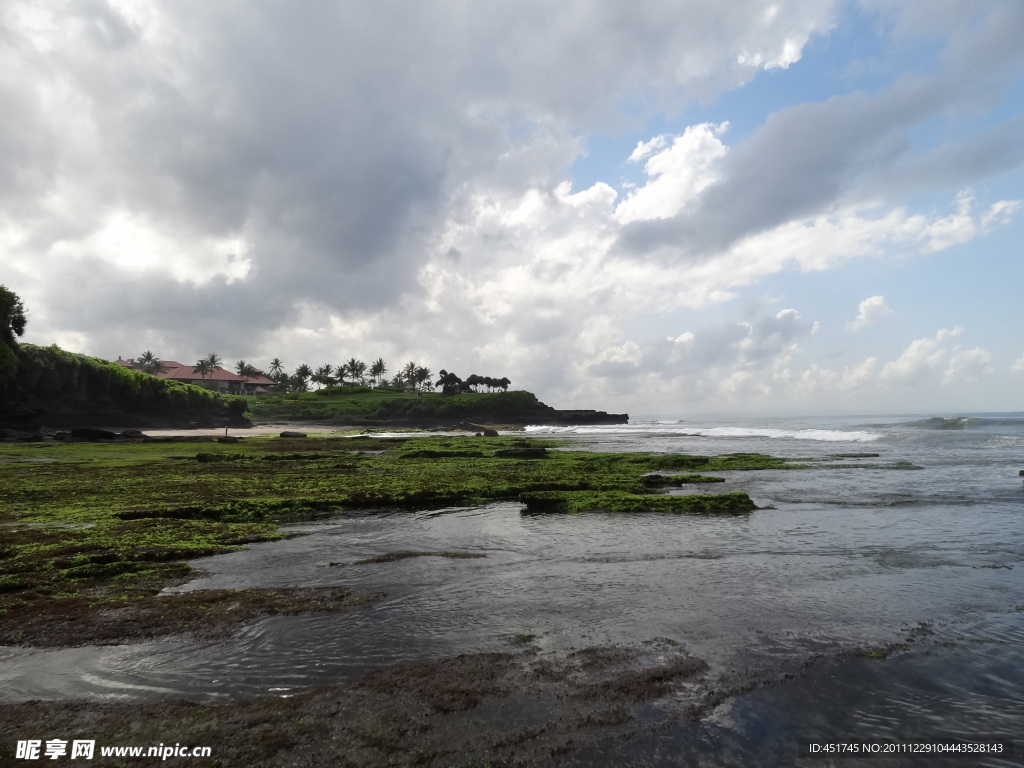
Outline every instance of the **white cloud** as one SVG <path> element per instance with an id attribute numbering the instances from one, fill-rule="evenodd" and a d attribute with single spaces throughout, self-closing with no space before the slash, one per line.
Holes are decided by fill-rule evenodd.
<path id="1" fill-rule="evenodd" d="M 878 364 L 877 358 L 873 357 L 869 357 L 859 363 L 848 366 L 844 368 L 839 384 L 839 387 L 844 390 L 854 390 L 864 388 L 875 381 Z"/>
<path id="2" fill-rule="evenodd" d="M 648 156 L 654 151 L 662 149 L 666 145 L 667 136 L 663 134 L 655 137 L 646 142 L 640 141 L 635 149 L 627 159 L 631 162 L 636 162 Z"/>
<path id="3" fill-rule="evenodd" d="M 978 223 L 976 217 L 972 215 L 973 195 L 968 191 L 961 191 L 957 197 L 956 205 L 957 209 L 955 213 L 932 222 L 923 228 L 920 236 L 923 241 L 922 251 L 926 253 L 933 253 L 968 241 L 974 238 L 978 232 Z"/>
<path id="4" fill-rule="evenodd" d="M 886 315 L 891 314 L 892 310 L 885 303 L 884 296 L 878 295 L 866 299 L 860 302 L 858 306 L 858 315 L 852 322 L 848 324 L 848 328 L 855 331 L 874 323 Z"/>
<path id="5" fill-rule="evenodd" d="M 1003 200 L 992 204 L 989 209 L 981 218 L 981 222 L 982 228 L 986 230 L 1007 224 L 1020 209 L 1024 205 L 1024 201 L 1020 200 Z"/>
<path id="6" fill-rule="evenodd" d="M 668 218 L 677 214 L 702 191 L 716 180 L 713 170 L 714 162 L 726 153 L 726 148 L 717 137 L 729 127 L 724 123 L 719 125 L 703 124 L 688 127 L 683 134 L 674 139 L 670 147 L 650 156 L 645 165 L 645 171 L 652 179 L 645 185 L 631 191 L 616 209 L 616 218 L 621 225 L 640 220 Z M 641 143 L 631 156 L 630 160 L 649 154 L 654 149 L 665 144 L 665 137 L 660 136 L 645 144 Z"/>
<path id="7" fill-rule="evenodd" d="M 943 384 L 949 385 L 959 383 L 975 383 L 993 372 L 990 353 L 980 347 L 967 350 L 956 349 L 952 354 L 948 365 L 943 376 Z"/>
<path id="8" fill-rule="evenodd" d="M 1020 356 L 1012 365 L 1011 370 L 1015 372 L 1024 372 L 1024 356 Z"/>
<path id="9" fill-rule="evenodd" d="M 930 373 L 936 370 L 949 353 L 949 348 L 944 346 L 943 342 L 962 333 L 962 328 L 958 326 L 952 329 L 940 329 L 934 337 L 915 340 L 904 350 L 900 357 L 884 365 L 879 378 L 883 383 L 907 385 L 920 382 Z"/>
<path id="10" fill-rule="evenodd" d="M 912 192 L 952 195 L 990 174 L 1019 165 L 1020 137 L 1013 127 L 915 155 L 911 139 L 921 124 L 992 96 L 1019 71 L 1019 43 L 996 34 L 1020 16 L 1012 5 L 996 3 L 967 15 L 986 23 L 947 25 L 955 38 L 931 75 L 905 78 L 885 89 L 778 107 L 748 137 L 728 147 L 724 122 L 667 129 L 687 102 L 741 86 L 764 70 L 794 65 L 812 36 L 829 30 L 837 3 L 818 0 L 640 1 L 494 2 L 485 9 L 450 0 L 399 8 L 387 4 L 161 3 L 150 0 L 15 2 L 0 4 L 0 111 L 19 118 L 0 123 L 0 255 L 33 314 L 29 330 L 100 355 L 136 354 L 152 342 L 164 356 L 190 359 L 213 350 L 248 358 L 282 356 L 292 363 L 351 356 L 418 359 L 431 367 L 500 369 L 543 394 L 588 403 L 612 391 L 660 401 L 677 391 L 707 404 L 838 388 L 858 391 L 932 371 L 958 381 L 986 364 L 977 350 L 943 350 L 933 366 L 921 347 L 882 367 L 862 349 L 841 373 L 802 359 L 800 345 L 818 327 L 790 309 L 703 328 L 663 328 L 648 341 L 634 333 L 637 321 L 729 301 L 772 274 L 831 270 L 861 260 L 935 251 L 979 236 L 1019 215 L 1021 200 L 983 201 L 964 191 L 949 211 L 919 213 L 904 206 Z M 627 158 L 644 164 L 645 184 L 616 186 L 615 178 L 574 191 L 568 180 L 591 135 L 637 131 L 654 114 L 666 115 Z M 861 306 L 856 323 L 879 318 L 885 301 Z M 992 55 L 981 65 L 964 47 Z"/>

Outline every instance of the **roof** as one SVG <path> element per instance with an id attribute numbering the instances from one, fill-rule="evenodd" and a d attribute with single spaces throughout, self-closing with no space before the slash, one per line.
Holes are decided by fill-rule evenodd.
<path id="1" fill-rule="evenodd" d="M 195 365 L 189 364 L 182 364 L 176 361 L 164 360 L 162 362 L 165 370 L 157 374 L 158 377 L 167 379 L 242 382 L 242 378 L 219 366 L 215 367 L 206 374 L 205 378 L 195 371 Z"/>
<path id="2" fill-rule="evenodd" d="M 219 381 L 238 382 L 249 385 L 262 386 L 276 386 L 277 382 L 261 373 L 246 379 L 218 366 L 205 375 L 205 381 Z M 204 380 L 204 377 L 194 370 L 196 365 L 186 364 L 171 360 L 161 360 L 164 370 L 156 374 L 158 378 L 190 381 L 195 380 Z M 133 367 L 129 362 L 120 358 L 114 363 L 127 367 Z"/>

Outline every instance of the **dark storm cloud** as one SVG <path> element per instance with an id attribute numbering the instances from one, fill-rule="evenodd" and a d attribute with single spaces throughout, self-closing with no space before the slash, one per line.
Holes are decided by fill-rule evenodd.
<path id="1" fill-rule="evenodd" d="M 984 20 L 955 31 L 946 49 L 940 74 L 928 76 L 905 75 L 878 96 L 856 93 L 787 108 L 772 114 L 753 137 L 734 148 L 718 166 L 720 180 L 706 189 L 695 205 L 671 219 L 637 222 L 625 226 L 617 248 L 625 252 L 645 253 L 668 247 L 674 254 L 694 255 L 721 250 L 744 237 L 796 219 L 822 214 L 837 204 L 925 190 L 937 182 L 963 185 L 1022 163 L 1024 148 L 1019 117 L 992 129 L 988 135 L 917 154 L 910 134 L 928 120 L 971 113 L 997 106 L 1007 86 L 1020 76 L 1024 52 L 1024 3 L 1006 2 L 983 6 L 989 11 Z"/>

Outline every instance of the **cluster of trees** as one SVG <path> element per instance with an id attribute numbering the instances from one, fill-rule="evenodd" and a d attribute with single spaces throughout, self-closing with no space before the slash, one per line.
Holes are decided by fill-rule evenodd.
<path id="1" fill-rule="evenodd" d="M 147 374 L 154 375 L 164 372 L 166 368 L 163 363 L 159 360 L 152 351 L 147 350 L 137 358 L 129 358 L 126 362 L 133 368 Z"/>
<path id="2" fill-rule="evenodd" d="M 476 374 L 472 374 L 464 380 L 454 374 L 443 369 L 439 372 L 440 378 L 433 386 L 442 388 L 442 394 L 450 395 L 467 392 L 478 392 L 480 384 L 488 387 L 488 391 L 498 388 L 505 392 L 511 382 L 506 376 L 500 379 L 489 377 L 483 377 Z"/>
<path id="3" fill-rule="evenodd" d="M 13 292 L 0 284 L 0 386 L 13 381 L 16 375 L 18 367 L 18 358 L 16 352 L 18 346 L 16 337 L 23 336 L 27 320 L 27 316 L 21 299 Z"/>
<path id="4" fill-rule="evenodd" d="M 365 385 L 386 386 L 400 388 L 410 387 L 417 390 L 423 389 L 425 384 L 429 382 L 433 375 L 430 369 L 419 365 L 413 361 L 409 362 L 389 380 L 385 376 L 388 372 L 387 364 L 381 357 L 369 365 L 353 357 L 347 361 L 336 366 L 326 364 L 314 369 L 307 364 L 299 365 L 291 376 L 284 371 L 282 362 L 278 357 L 272 361 L 267 375 L 278 383 L 280 390 L 307 391 L 311 384 L 321 387 L 341 385 Z"/>
<path id="5" fill-rule="evenodd" d="M 372 385 L 421 391 L 430 389 L 430 383 L 433 375 L 430 369 L 410 361 L 390 379 L 384 378 L 389 371 L 384 360 L 380 357 L 370 365 L 354 357 L 339 365 L 324 364 L 314 369 L 307 364 L 301 364 L 289 375 L 281 358 L 273 358 L 266 373 L 243 360 L 239 360 L 235 366 L 235 373 L 246 380 L 264 375 L 276 382 L 278 392 L 306 392 L 313 386 L 317 388 L 342 385 Z M 473 374 L 464 380 L 442 369 L 439 373 L 440 378 L 432 388 L 441 388 L 444 395 L 480 391 L 478 387 L 485 386 L 490 392 L 498 388 L 506 392 L 511 381 L 506 377 L 498 378 Z M 129 359 L 129 363 L 138 370 L 155 375 L 165 370 L 163 363 L 148 349 L 136 359 Z M 196 362 L 192 371 L 204 379 L 223 363 L 221 357 L 213 352 Z"/>

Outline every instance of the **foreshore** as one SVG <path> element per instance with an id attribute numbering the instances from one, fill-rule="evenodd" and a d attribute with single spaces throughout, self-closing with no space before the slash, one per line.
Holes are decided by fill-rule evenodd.
<path id="1" fill-rule="evenodd" d="M 720 479 L 715 472 L 800 467 L 793 462 L 756 454 L 713 456 L 576 452 L 564 441 L 525 439 L 518 435 L 388 437 L 291 424 L 228 431 L 247 436 L 239 443 L 216 442 L 224 430 L 210 430 L 202 447 L 142 441 L 11 443 L 1 446 L 0 492 L 13 501 L 0 516 L 6 535 L 1 585 L 0 643 L 32 648 L 148 642 L 178 636 L 212 643 L 263 617 L 318 612 L 368 612 L 384 596 L 349 588 L 342 578 L 329 588 L 164 591 L 190 581 L 201 558 L 283 538 L 278 523 L 321 518 L 345 509 L 390 512 L 519 500 L 525 513 L 562 514 L 591 509 L 609 512 L 745 516 L 755 508 L 744 492 L 707 493 Z M 77 733 L 107 744 L 168 742 L 219 745 L 210 761 L 191 760 L 192 765 L 552 765 L 651 727 L 646 707 L 672 694 L 675 717 L 696 718 L 729 696 L 782 678 L 792 670 L 768 667 L 725 676 L 670 638 L 651 638 L 647 644 L 547 650 L 530 633 L 510 632 L 506 650 L 385 666 L 360 678 L 298 695 L 227 704 L 167 703 L 28 702 L 0 705 L 0 721 L 9 737 L 0 747 L 0 757 L 10 758 L 16 739 Z M 411 557 L 460 558 L 487 554 L 430 550 L 386 553 L 374 562 L 387 564 Z M 280 437 L 280 431 L 305 431 L 309 437 Z M 121 759 L 108 764 L 145 765 Z"/>

